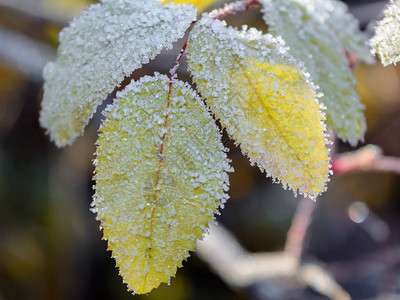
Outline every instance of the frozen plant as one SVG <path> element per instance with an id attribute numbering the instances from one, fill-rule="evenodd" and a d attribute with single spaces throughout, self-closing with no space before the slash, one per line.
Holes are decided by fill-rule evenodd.
<path id="1" fill-rule="evenodd" d="M 378 25 L 375 31 L 375 35 L 370 41 L 371 46 L 375 55 L 376 53 L 385 67 L 391 64 L 395 64 L 400 61 L 400 1 L 396 0 L 391 0 L 390 4 L 384 12 L 384 18 L 378 22 Z"/>
<path id="2" fill-rule="evenodd" d="M 98 106 L 126 77 L 159 54 L 162 49 L 168 49 L 189 30 L 188 37 L 169 75 L 156 73 L 129 84 L 104 111 L 106 120 L 101 124 L 95 160 L 95 192 L 92 209 L 96 214 L 125 283 L 134 293 L 147 293 L 160 284 L 169 280 L 194 248 L 196 240 L 202 237 L 218 209 L 223 207 L 228 197 L 229 182 L 227 173 L 232 172 L 213 115 L 250 160 L 274 180 L 300 194 L 313 199 L 326 189 L 330 171 L 326 126 L 332 128 L 342 140 L 354 145 L 363 138 L 366 128 L 363 110 L 343 48 L 367 62 L 372 62 L 366 40 L 344 4 L 336 0 L 252 0 L 229 3 L 223 8 L 204 14 L 198 19 L 198 11 L 214 1 L 103 0 L 87 9 L 60 33 L 57 60 L 47 65 L 44 71 L 45 82 L 40 122 L 57 146 L 69 145 L 79 136 Z M 253 28 L 236 29 L 227 25 L 220 17 L 246 10 L 253 6 L 260 7 L 271 32 L 264 34 Z M 185 53 L 196 90 L 187 83 L 178 80 L 176 74 L 182 57 Z"/>

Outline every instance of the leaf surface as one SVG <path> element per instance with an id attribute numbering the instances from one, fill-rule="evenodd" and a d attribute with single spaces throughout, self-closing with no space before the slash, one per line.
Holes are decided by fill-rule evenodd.
<path id="1" fill-rule="evenodd" d="M 217 127 L 201 101 L 188 84 L 175 80 L 169 92 L 169 79 L 162 74 L 154 77 L 143 77 L 140 82 L 131 83 L 119 96 L 114 105 L 107 109 L 108 115 L 100 130 L 95 162 L 96 193 L 92 204 L 103 229 L 104 235 L 125 283 L 136 293 L 148 293 L 162 282 L 167 282 L 194 248 L 195 241 L 201 237 L 217 209 L 229 197 L 224 193 L 228 188 L 228 178 L 227 173 L 230 169 Z"/>
<path id="2" fill-rule="evenodd" d="M 59 34 L 60 44 L 57 55 L 57 60 L 48 64 L 45 68 L 44 73 L 45 84 L 40 119 L 41 124 L 47 131 L 58 146 L 64 146 L 73 142 L 76 137 L 81 133 L 98 106 L 114 88 L 135 70 L 160 53 L 163 48 L 171 48 L 173 42 L 183 36 L 187 28 L 196 17 L 196 9 L 189 5 L 177 6 L 170 4 L 164 6 L 152 1 L 108 0 L 104 0 L 99 4 L 94 4 L 84 11 L 66 28 Z"/>
<path id="3" fill-rule="evenodd" d="M 240 32 L 230 27 L 226 27 L 224 22 L 203 17 L 194 27 L 190 34 L 187 53 L 189 65 L 194 81 L 213 112 L 227 131 L 241 146 L 242 151 L 269 176 L 282 181 L 283 185 L 312 198 L 324 190 L 328 177 L 328 157 L 325 145 L 323 116 L 312 84 L 307 80 L 307 76 L 288 53 L 281 41 L 275 39 L 270 35 L 263 35 L 254 29 Z"/>
<path id="4" fill-rule="evenodd" d="M 303 63 L 310 74 L 315 84 L 319 86 L 319 90 L 324 95 L 319 99 L 327 107 L 326 114 L 327 123 L 338 135 L 341 139 L 355 145 L 358 141 L 363 140 L 366 129 L 366 124 L 363 111 L 364 107 L 361 103 L 355 87 L 355 80 L 348 65 L 348 61 L 342 49 L 342 43 L 330 26 L 320 20 L 309 0 L 289 0 L 285 1 L 275 0 L 260 0 L 263 6 L 264 18 L 273 34 L 281 36 L 289 47 L 291 55 Z"/>
<path id="5" fill-rule="evenodd" d="M 371 55 L 367 37 L 360 29 L 358 20 L 350 13 L 347 4 L 339 0 L 308 0 L 307 4 L 312 12 L 313 10 L 313 16 L 323 23 L 327 24 L 339 40 L 343 47 L 351 53 L 355 54 L 356 56 L 367 63 L 371 64 L 375 62 L 374 58 Z"/>
<path id="6" fill-rule="evenodd" d="M 193 4 L 194 7 L 197 7 L 200 12 L 205 10 L 206 9 L 212 4 L 218 1 L 219 0 L 162 0 L 162 4 L 172 2 L 176 4 Z"/>
<path id="7" fill-rule="evenodd" d="M 390 4 L 384 12 L 385 17 L 379 21 L 375 30 L 375 36 L 369 41 L 372 47 L 374 52 L 380 59 L 383 65 L 387 66 L 391 64 L 395 64 L 400 61 L 400 1 L 395 1 L 391 0 Z"/>

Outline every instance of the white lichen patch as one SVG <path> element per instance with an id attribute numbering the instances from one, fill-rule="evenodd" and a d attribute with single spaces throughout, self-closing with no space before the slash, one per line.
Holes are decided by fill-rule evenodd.
<path id="1" fill-rule="evenodd" d="M 187 52 L 189 67 L 198 89 L 215 115 L 226 129 L 229 135 L 240 145 L 243 152 L 248 155 L 252 163 L 256 163 L 269 176 L 276 180 L 281 181 L 284 187 L 288 186 L 294 191 L 313 198 L 326 189 L 329 171 L 328 156 L 325 137 L 324 115 L 318 102 L 313 84 L 308 80 L 308 76 L 288 53 L 283 41 L 261 33 L 254 29 L 239 31 L 231 27 L 227 27 L 224 22 L 204 17 L 194 27 L 190 34 Z"/>
<path id="2" fill-rule="evenodd" d="M 316 2 L 309 0 L 289 0 L 285 1 L 275 0 L 260 0 L 263 6 L 264 18 L 272 33 L 283 38 L 290 49 L 290 54 L 303 63 L 315 83 L 323 94 L 320 100 L 326 107 L 326 122 L 338 135 L 342 140 L 347 141 L 352 145 L 356 145 L 358 141 L 363 141 L 366 125 L 363 106 L 356 91 L 355 79 L 348 65 L 348 61 L 342 49 L 345 45 L 342 42 L 343 37 L 337 34 L 337 26 L 332 26 L 332 22 L 340 22 L 332 19 L 328 22 L 322 22 L 330 17 L 324 17 L 320 15 L 322 9 L 316 9 Z"/>
<path id="3" fill-rule="evenodd" d="M 383 65 L 386 66 L 391 64 L 395 64 L 400 61 L 400 1 L 396 0 L 397 1 L 391 0 L 389 6 L 384 12 L 385 17 L 379 21 L 375 31 L 375 35 L 370 41 L 371 47 L 373 48 L 373 52 L 379 57 Z"/>
<path id="4" fill-rule="evenodd" d="M 174 80 L 170 91 L 169 79 L 165 76 L 157 74 L 153 77 L 145 77 L 128 85 L 124 91 L 119 93 L 115 104 L 107 108 L 107 118 L 101 126 L 96 153 L 94 178 L 96 182 L 93 206 L 99 220 L 110 249 L 122 276 L 129 289 L 137 293 L 148 293 L 162 282 L 168 282 L 194 247 L 196 240 L 201 238 L 218 207 L 223 205 L 228 197 L 226 193 L 229 185 L 227 172 L 231 170 L 221 139 L 220 133 L 207 109 L 188 84 Z"/>
<path id="5" fill-rule="evenodd" d="M 191 23 L 196 17 L 197 10 L 190 5 L 162 5 L 153 1 L 103 0 L 102 3 L 92 5 L 71 22 L 72 23 L 59 34 L 60 45 L 57 54 L 57 60 L 48 64 L 44 71 L 44 93 L 40 118 L 40 122 L 50 135 L 51 139 L 59 146 L 64 146 L 73 142 L 81 133 L 98 106 L 115 87 L 127 76 L 160 53 L 163 48 L 171 48 L 173 43 L 182 36 Z"/>

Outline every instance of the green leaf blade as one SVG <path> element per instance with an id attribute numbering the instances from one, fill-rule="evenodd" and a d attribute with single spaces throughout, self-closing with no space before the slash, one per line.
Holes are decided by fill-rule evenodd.
<path id="1" fill-rule="evenodd" d="M 98 106 L 123 80 L 127 76 L 160 53 L 163 48 L 172 48 L 172 43 L 183 36 L 185 31 L 196 17 L 196 9 L 188 5 L 177 6 L 171 5 L 163 5 L 150 1 L 108 0 L 104 0 L 99 4 L 93 4 L 60 33 L 60 43 L 56 62 L 49 63 L 45 68 L 44 73 L 45 83 L 40 122 L 57 146 L 64 146 L 72 143 L 81 133 Z"/>

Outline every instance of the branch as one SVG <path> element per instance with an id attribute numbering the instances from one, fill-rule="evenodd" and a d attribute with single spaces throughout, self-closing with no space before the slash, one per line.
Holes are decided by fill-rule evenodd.
<path id="1" fill-rule="evenodd" d="M 42 80 L 42 71 L 44 66 L 47 62 L 55 59 L 55 51 L 50 47 L 19 33 L 0 27 L 0 59 L 16 67 L 20 71 L 33 80 L 40 81 Z"/>
<path id="2" fill-rule="evenodd" d="M 21 13 L 28 17 L 38 18 L 47 22 L 63 25 L 67 25 L 69 21 L 73 16 L 72 12 L 61 11 L 61 9 L 56 11 L 47 9 L 46 11 L 42 1 L 36 0 L 29 0 L 31 1 L 23 0 L 0 0 L 0 6 L 3 7 L 8 8 Z"/>
<path id="3" fill-rule="evenodd" d="M 382 155 L 382 151 L 379 147 L 372 145 L 368 145 L 354 152 L 345 153 L 335 156 L 332 161 L 332 170 L 335 175 L 341 175 L 353 172 L 361 172 L 359 171 L 368 172 L 374 171 L 385 172 L 390 172 L 396 174 L 400 174 L 400 158 L 396 157 L 384 156 Z"/>
<path id="4" fill-rule="evenodd" d="M 229 3 L 225 4 L 224 8 L 217 9 L 210 12 L 209 14 L 213 19 L 217 19 L 228 15 L 231 14 L 242 11 L 246 11 L 252 6 L 258 6 L 261 4 L 256 0 L 248 0 L 246 1 L 238 1 L 233 3 Z"/>
<path id="5" fill-rule="evenodd" d="M 202 241 L 198 241 L 196 245 L 196 254 L 209 265 L 212 270 L 217 274 L 233 289 L 241 289 L 249 287 L 264 280 L 276 278 L 295 278 L 303 285 L 307 286 L 332 299 L 343 300 L 350 300 L 349 294 L 339 286 L 330 274 L 325 270 L 316 264 L 306 264 L 298 268 L 298 262 L 295 256 L 287 252 L 263 253 L 253 254 L 249 253 L 242 247 L 231 233 L 220 225 L 219 226 L 211 225 L 210 232 Z"/>
<path id="6" fill-rule="evenodd" d="M 308 228 L 311 222 L 313 213 L 317 207 L 317 203 L 310 199 L 306 198 L 302 198 L 299 203 L 297 207 L 290 226 L 289 230 L 287 234 L 285 247 L 284 251 L 293 255 L 299 263 L 302 257 L 305 245 L 305 241 L 307 237 Z"/>
<path id="7" fill-rule="evenodd" d="M 197 242 L 196 247 L 196 254 L 204 261 L 230 286 L 234 289 L 241 289 L 249 286 L 258 280 L 263 279 L 281 276 L 288 276 L 292 275 L 296 272 L 297 264 L 296 259 L 292 256 L 282 252 L 276 253 L 254 254 L 250 254 L 241 246 L 230 232 L 220 225 L 211 225 L 209 234 L 202 240 Z"/>

